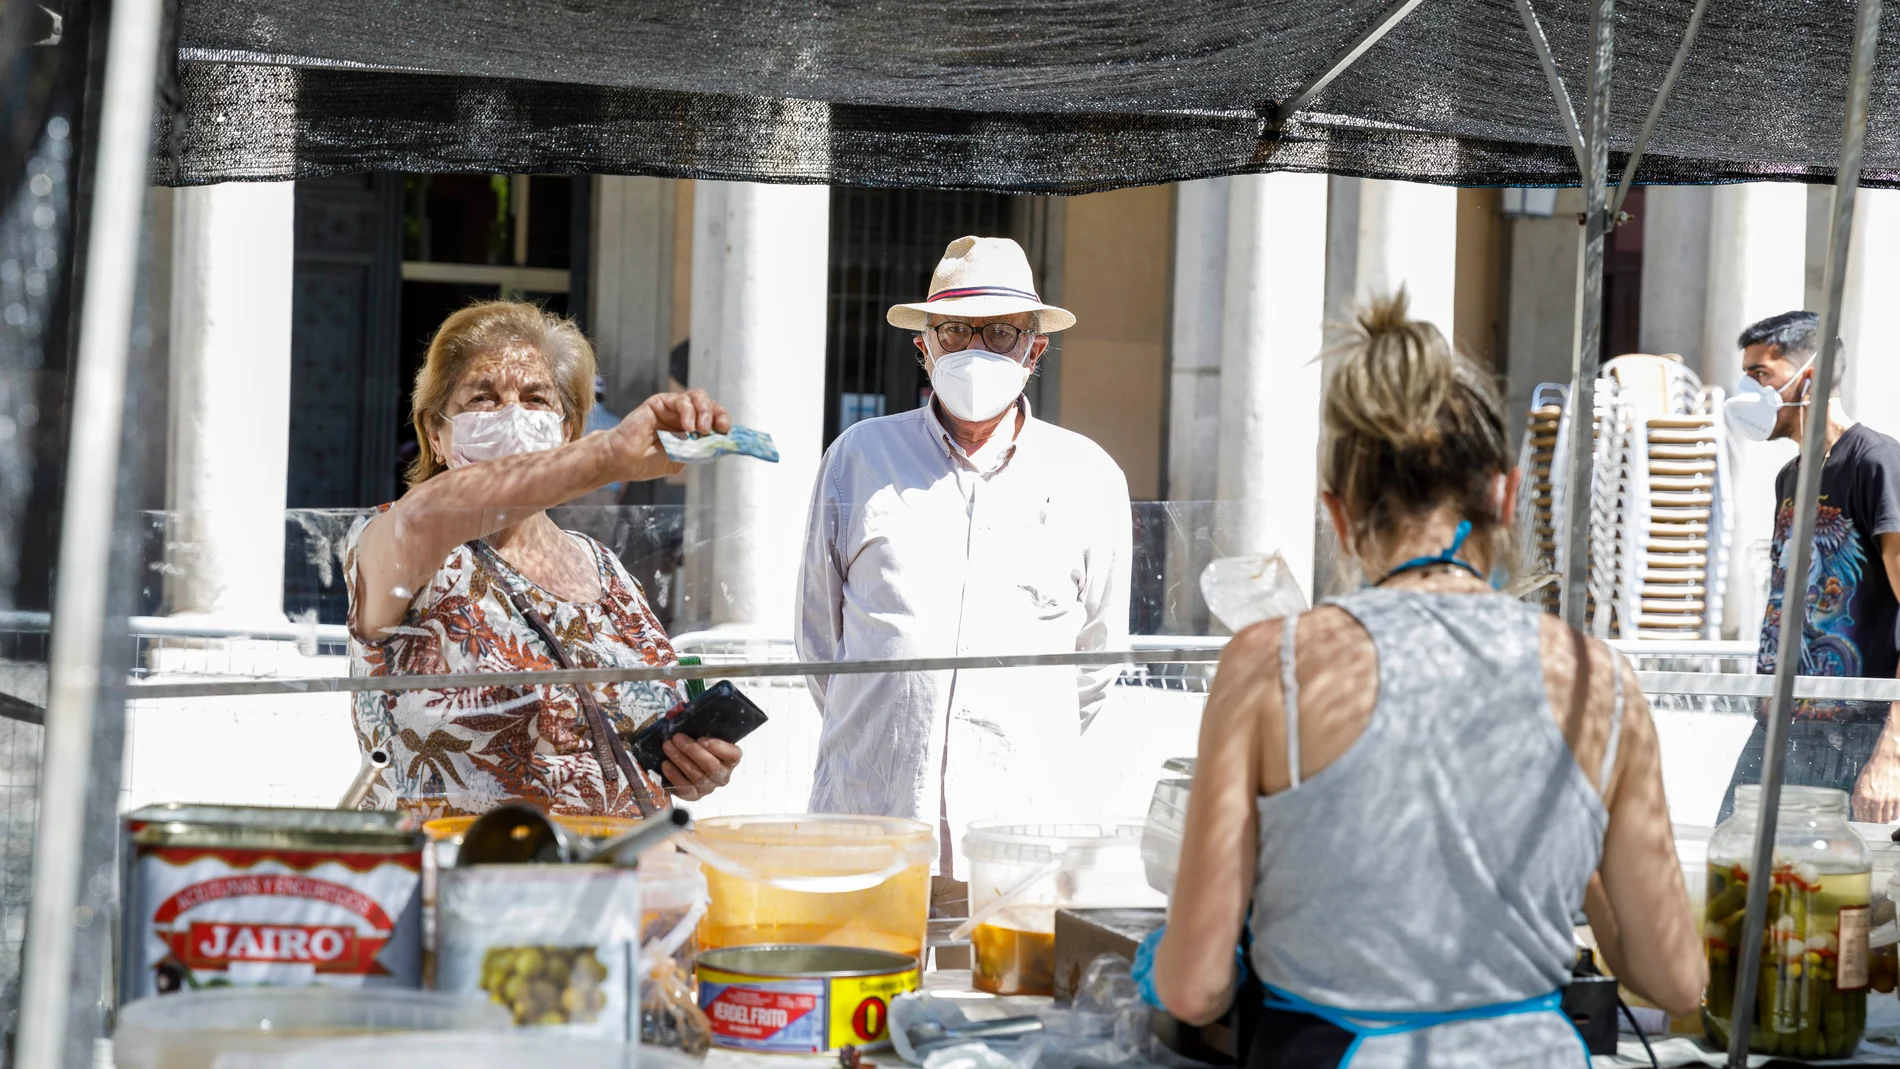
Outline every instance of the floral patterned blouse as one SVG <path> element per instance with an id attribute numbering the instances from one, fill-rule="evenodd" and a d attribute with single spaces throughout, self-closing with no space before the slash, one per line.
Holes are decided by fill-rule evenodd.
<path id="1" fill-rule="evenodd" d="M 505 802 L 524 802 L 550 812 L 592 815 L 638 815 L 631 792 L 616 769 L 614 789 L 606 790 L 574 686 L 518 687 L 482 686 L 460 688 L 358 693 L 354 700 L 354 724 L 364 753 L 381 746 L 392 758 L 363 807 L 407 810 L 419 819 L 480 814 Z M 602 598 L 593 604 L 561 600 L 518 573 L 499 577 L 464 544 L 452 552 L 427 588 L 417 593 L 403 622 L 375 642 L 355 638 L 356 553 L 369 516 L 353 525 L 344 547 L 344 571 L 350 594 L 352 676 L 509 672 L 560 667 L 531 626 L 513 609 L 502 582 L 515 584 L 545 616 L 576 667 L 661 666 L 677 662 L 675 652 L 637 585 L 610 551 L 589 537 L 569 532 L 588 547 L 599 567 Z M 597 702 L 623 736 L 676 705 L 682 694 L 671 682 L 595 684 Z"/>

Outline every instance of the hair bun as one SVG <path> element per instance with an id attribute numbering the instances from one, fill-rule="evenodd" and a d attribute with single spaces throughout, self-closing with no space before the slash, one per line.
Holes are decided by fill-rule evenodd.
<path id="1" fill-rule="evenodd" d="M 1399 453 L 1436 448 L 1442 441 L 1438 413 L 1454 389 L 1458 375 L 1457 361 L 1442 333 L 1433 324 L 1409 318 L 1409 297 L 1402 287 L 1397 293 L 1374 299 L 1359 309 L 1340 340 L 1327 351 L 1335 363 L 1325 406 L 1328 423 L 1381 441 Z"/>
<path id="2" fill-rule="evenodd" d="M 1327 438 L 1322 465 L 1326 487 L 1344 503 L 1354 525 L 1349 537 L 1354 544 L 1382 541 L 1410 519 L 1446 505 L 1474 524 L 1474 533 L 1492 549 L 1486 556 L 1494 563 L 1510 559 L 1505 541 L 1509 518 L 1498 514 L 1494 480 L 1512 466 L 1501 405 L 1490 374 L 1454 352 L 1437 326 L 1409 318 L 1404 290 L 1371 301 L 1337 331 L 1326 355 L 1331 368 L 1322 409 Z"/>

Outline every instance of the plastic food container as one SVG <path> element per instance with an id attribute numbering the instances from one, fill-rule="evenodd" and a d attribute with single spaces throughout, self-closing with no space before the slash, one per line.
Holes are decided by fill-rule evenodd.
<path id="1" fill-rule="evenodd" d="M 1037 825 L 991 821 L 972 824 L 962 843 L 970 864 L 970 900 L 974 957 L 973 986 L 995 994 L 1050 995 L 1054 988 L 1054 919 L 1060 908 L 1140 907 L 1165 905 L 1165 897 L 1149 885 L 1141 849 L 1144 823 L 1129 817 L 1092 823 Z"/>
<path id="2" fill-rule="evenodd" d="M 1149 886 L 1165 895 L 1171 894 L 1177 874 L 1192 780 L 1188 778 L 1167 778 L 1157 782 L 1141 838 L 1141 857 Z"/>
<path id="3" fill-rule="evenodd" d="M 702 863 L 710 900 L 699 934 L 702 949 L 782 944 L 864 947 L 921 958 L 929 909 L 930 867 L 935 852 L 931 827 L 919 821 L 885 817 L 814 814 L 789 816 L 726 817 L 702 820 L 680 846 Z"/>
<path id="4" fill-rule="evenodd" d="M 1846 1058 L 1858 1047 L 1865 1026 L 1867 992 L 1870 985 L 1871 859 L 1867 846 L 1847 820 L 1849 797 L 1844 791 L 1788 785 L 1782 789 L 1757 997 L 1756 1021 L 1750 1031 L 1750 1051 L 1807 1058 Z M 1704 1023 L 1710 1042 L 1726 1048 L 1740 960 L 1744 905 L 1750 881 L 1761 791 L 1756 785 L 1737 788 L 1734 814 L 1717 828 L 1708 845 L 1704 929 L 1710 981 L 1704 1000 Z"/>
<path id="5" fill-rule="evenodd" d="M 509 1008 L 515 1024 L 559 1031 L 575 1036 L 625 1041 L 639 1037 L 639 950 L 643 925 L 640 871 L 595 865 L 525 864 L 465 866 L 443 874 L 439 901 L 437 990 L 477 995 Z"/>
<path id="6" fill-rule="evenodd" d="M 422 860 L 422 904 L 423 910 L 422 943 L 424 958 L 423 972 L 425 985 L 434 986 L 436 941 L 436 903 L 442 873 L 455 867 L 460 847 L 467 832 L 478 818 L 473 816 L 456 816 L 428 820 L 421 827 L 428 841 Z M 571 831 L 590 839 L 603 840 L 625 834 L 637 824 L 637 819 L 595 816 L 552 815 L 554 819 Z"/>
<path id="7" fill-rule="evenodd" d="M 705 914 L 708 898 L 707 881 L 697 860 L 688 855 L 663 846 L 642 854 L 638 868 L 641 884 L 643 950 L 653 954 L 676 957 L 683 965 L 690 964 L 693 948 L 692 930 Z"/>
<path id="8" fill-rule="evenodd" d="M 366 1038 L 355 1038 L 314 1044 L 296 1052 L 282 1064 L 282 1069 L 534 1069 L 546 1066 L 577 1069 L 698 1069 L 698 1061 L 672 1052 L 612 1041 L 523 1033 L 501 1036 L 476 1036 L 454 1033 Z"/>
<path id="9" fill-rule="evenodd" d="M 213 1069 L 214 1065 L 240 1065 L 248 1069 L 273 1069 L 293 1053 L 312 1044 L 342 1036 L 453 1030 L 493 1033 L 510 1027 L 509 1014 L 484 1000 L 430 992 L 381 989 L 292 988 L 222 988 L 138 999 L 121 1008 L 114 1037 L 114 1059 L 119 1069 Z M 493 1042 L 498 1036 L 485 1035 L 481 1042 Z"/>

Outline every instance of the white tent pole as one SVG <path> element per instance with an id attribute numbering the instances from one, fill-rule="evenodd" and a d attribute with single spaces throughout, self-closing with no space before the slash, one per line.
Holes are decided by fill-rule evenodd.
<path id="1" fill-rule="evenodd" d="M 68 1035 L 75 925 L 94 714 L 106 666 L 102 658 L 127 366 L 148 173 L 162 0 L 117 0 L 112 4 L 91 200 L 91 210 L 71 411 L 72 415 L 52 626 L 48 689 L 30 903 L 23 960 L 22 997 L 16 1055 L 18 1069 L 60 1069 L 69 1042 L 92 1039 Z"/>
<path id="2" fill-rule="evenodd" d="M 1592 9 L 1594 60 L 1590 69 L 1587 109 L 1582 135 L 1587 157 L 1580 161 L 1585 202 L 1584 239 L 1579 250 L 1575 326 L 1570 393 L 1571 432 L 1568 438 L 1569 456 L 1561 461 L 1565 464 L 1566 536 L 1560 593 L 1562 619 L 1582 631 L 1588 622 L 1584 618 L 1590 570 L 1588 561 L 1592 503 L 1594 392 L 1601 337 L 1604 243 L 1609 227 L 1607 192 L 1609 101 L 1613 53 L 1614 0 L 1595 0 Z"/>
<path id="3" fill-rule="evenodd" d="M 1821 340 L 1803 433 L 1787 559 L 1774 684 L 1766 716 L 1758 826 L 1752 856 L 1736 988 L 1730 1014 L 1728 1065 L 1735 1069 L 1747 1066 L 1748 1043 L 1758 996 L 1758 972 L 1765 927 L 1779 803 L 1784 773 L 1794 682 L 1803 660 L 1808 584 L 1821 473 L 1825 462 L 1827 414 L 1834 381 L 1839 329 L 1854 208 L 1861 167 L 1882 5 L 1881 0 L 1860 0 L 1847 99 L 1844 112 L 1831 227 L 1824 304 L 1820 319 Z"/>

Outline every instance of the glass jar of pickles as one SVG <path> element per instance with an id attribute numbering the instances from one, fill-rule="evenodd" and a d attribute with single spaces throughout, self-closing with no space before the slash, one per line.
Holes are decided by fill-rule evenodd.
<path id="1" fill-rule="evenodd" d="M 1843 1058 L 1854 1052 L 1863 1034 L 1869 977 L 1869 937 L 1871 909 L 1871 856 L 1865 843 L 1848 823 L 1849 795 L 1834 789 L 1787 786 L 1782 789 L 1750 1047 L 1753 1052 L 1799 1057 Z M 1704 1028 L 1712 1044 L 1726 1048 L 1736 992 L 1745 909 L 1759 817 L 1760 787 L 1738 786 L 1734 814 L 1716 829 L 1709 845 L 1703 931 L 1710 978 L 1703 1006 Z"/>

